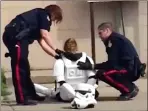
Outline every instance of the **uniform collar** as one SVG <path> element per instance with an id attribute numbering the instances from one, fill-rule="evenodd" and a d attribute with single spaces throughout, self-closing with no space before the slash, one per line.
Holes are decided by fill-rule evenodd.
<path id="1" fill-rule="evenodd" d="M 109 35 L 108 40 L 110 40 L 117 34 L 114 32 L 112 32 L 110 36 Z"/>
<path id="2" fill-rule="evenodd" d="M 44 9 L 47 14 L 51 20 L 51 13 Z"/>
<path id="3" fill-rule="evenodd" d="M 112 40 L 113 36 L 114 38 L 115 32 L 112 32 L 110 36 L 104 41 L 103 41 L 106 46 L 108 46 L 109 41 Z"/>

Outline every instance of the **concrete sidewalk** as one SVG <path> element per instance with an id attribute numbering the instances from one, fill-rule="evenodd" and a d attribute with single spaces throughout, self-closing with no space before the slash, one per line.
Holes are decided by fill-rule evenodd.
<path id="1" fill-rule="evenodd" d="M 54 78 L 52 75 L 53 71 L 54 70 L 38 70 L 34 71 L 31 71 L 31 78 L 33 82 L 42 84 L 46 84 L 53 83 L 55 79 Z M 8 85 L 12 85 L 12 76 L 11 72 L 6 72 L 5 76 L 6 76 L 7 83 Z M 148 77 L 144 77 L 144 79 L 146 78 Z"/>
<path id="2" fill-rule="evenodd" d="M 115 100 L 116 98 L 120 93 L 114 89 L 110 87 L 106 84 L 102 82 L 101 81 L 98 90 L 100 93 L 100 101 L 98 101 L 98 105 L 95 106 L 95 108 L 89 109 L 84 109 L 82 110 L 91 111 L 89 110 L 94 111 L 147 111 L 147 79 L 141 79 L 136 82 L 136 83 L 139 87 L 140 91 L 137 97 L 130 101 L 117 101 Z M 11 87 L 13 86 L 9 87 L 9 90 L 13 92 L 13 94 L 9 96 L 8 97 L 9 100 L 2 103 L 1 111 L 67 111 L 71 110 L 76 111 L 76 110 L 70 108 L 70 104 L 68 103 L 61 103 L 51 100 L 48 99 L 43 102 L 38 104 L 39 105 L 33 106 L 17 106 L 15 102 L 13 87 Z M 53 87 L 55 85 L 53 84 L 42 84 L 45 86 L 49 88 Z"/>

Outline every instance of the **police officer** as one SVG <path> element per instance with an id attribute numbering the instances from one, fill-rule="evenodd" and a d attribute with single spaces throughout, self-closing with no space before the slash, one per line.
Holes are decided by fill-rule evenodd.
<path id="1" fill-rule="evenodd" d="M 108 55 L 108 61 L 102 63 L 96 64 L 93 66 L 89 64 L 85 64 L 81 63 L 78 64 L 80 69 L 86 69 L 84 70 L 91 69 L 97 69 L 96 78 L 98 78 L 106 83 L 110 85 L 121 92 L 121 94 L 118 99 L 121 100 L 128 100 L 134 97 L 138 94 L 139 89 L 138 88 L 133 82 L 137 80 L 140 76 L 140 74 L 142 74 L 146 67 L 146 65 L 141 63 L 139 59 L 139 57 L 132 43 L 124 36 L 120 34 L 113 31 L 112 25 L 113 24 L 105 22 L 107 23 L 103 23 L 98 26 L 98 33 L 106 48 L 106 51 Z"/>
<path id="2" fill-rule="evenodd" d="M 50 55 L 56 59 L 60 58 L 60 55 L 57 54 L 59 50 L 58 50 L 53 42 L 49 32 L 50 32 L 50 29 L 52 22 L 59 23 L 62 21 L 62 10 L 59 6 L 55 5 L 49 5 L 43 9 L 41 8 L 36 8 L 23 13 L 16 16 L 5 28 L 5 30 L 3 36 L 3 41 L 7 48 L 8 48 L 9 52 L 5 54 L 6 57 L 10 56 L 11 58 L 12 78 L 15 91 L 16 100 L 17 104 L 26 105 L 36 105 L 38 101 L 42 101 L 46 98 L 44 97 L 40 97 L 40 96 L 36 94 L 34 86 L 32 81 L 30 77 L 30 68 L 28 58 L 29 51 L 28 50 L 29 44 L 32 44 L 34 40 L 37 40 L 40 45 L 45 52 Z"/>

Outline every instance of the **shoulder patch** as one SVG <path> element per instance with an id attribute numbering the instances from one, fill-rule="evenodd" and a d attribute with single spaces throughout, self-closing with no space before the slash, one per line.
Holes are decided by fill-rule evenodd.
<path id="1" fill-rule="evenodd" d="M 47 20 L 50 21 L 49 15 L 48 17 L 47 15 Z"/>
<path id="2" fill-rule="evenodd" d="M 108 47 L 112 47 L 112 45 L 111 40 L 110 42 L 109 40 Z"/>

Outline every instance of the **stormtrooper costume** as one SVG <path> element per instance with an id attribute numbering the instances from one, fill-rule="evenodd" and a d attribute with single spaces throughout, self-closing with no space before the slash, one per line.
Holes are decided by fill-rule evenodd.
<path id="1" fill-rule="evenodd" d="M 34 84 L 36 89 L 37 93 L 40 93 L 50 97 L 55 98 L 59 100 L 66 101 L 72 101 L 71 104 L 72 108 L 85 108 L 89 106 L 90 105 L 94 105 L 97 103 L 95 99 L 98 93 L 96 89 L 97 87 L 95 76 L 95 71 L 91 70 L 79 70 L 77 64 L 79 62 L 89 62 L 92 64 L 94 64 L 93 60 L 84 52 L 82 52 L 82 53 L 78 55 L 80 56 L 77 61 L 72 61 L 68 59 L 64 56 L 62 56 L 62 59 L 59 59 L 55 62 L 53 70 L 53 77 L 54 75 L 56 80 L 55 84 L 55 88 L 51 89 L 49 89 L 38 84 Z M 84 103 L 86 104 L 81 104 Z"/>

